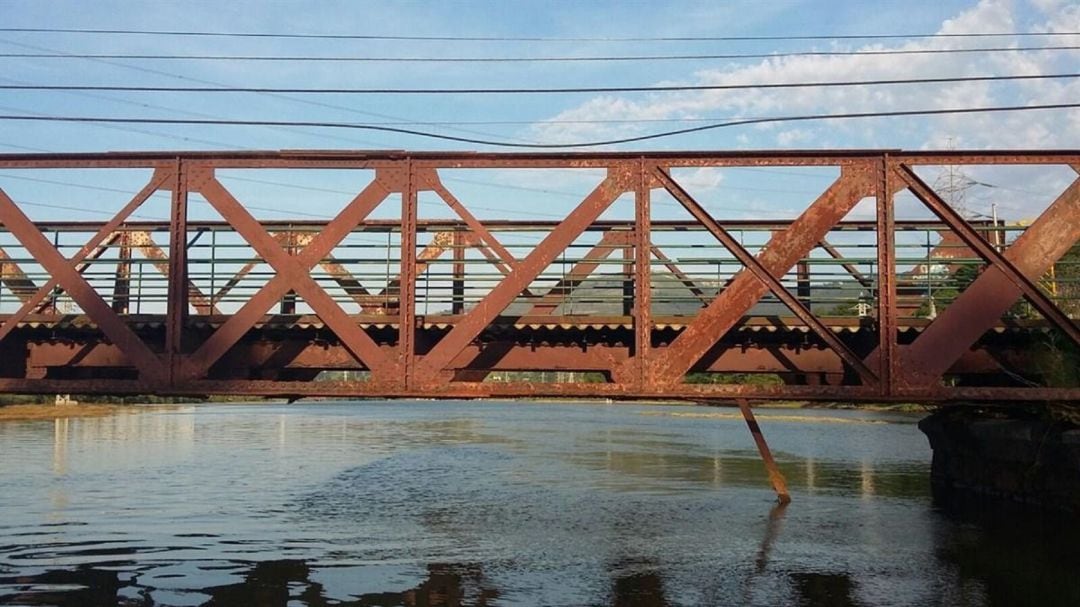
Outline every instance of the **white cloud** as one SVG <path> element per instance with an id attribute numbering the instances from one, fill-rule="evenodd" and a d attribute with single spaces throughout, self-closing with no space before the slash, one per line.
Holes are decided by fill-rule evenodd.
<path id="1" fill-rule="evenodd" d="M 587 123 L 591 120 L 641 120 L 717 118 L 836 113 L 1075 102 L 1080 96 L 1080 82 L 1071 79 L 998 83 L 983 82 L 893 86 L 878 86 L 659 93 L 641 97 L 599 96 L 533 125 L 528 138 L 550 142 L 568 142 L 625 137 L 658 131 L 657 123 Z M 918 147 L 940 141 L 945 134 L 971 147 L 1070 147 L 1080 140 L 1080 111 L 1035 111 L 1019 113 L 976 114 L 882 120 L 855 120 L 806 123 L 803 127 L 771 135 L 779 146 L 826 147 L 892 146 Z M 751 65 L 729 65 L 688 74 L 683 82 L 702 85 L 777 82 L 800 82 L 1049 73 L 1074 70 L 1078 53 L 1070 52 L 923 54 L 863 56 L 811 56 L 770 58 Z M 1041 23 L 1019 25 L 1015 4 L 1008 0 L 983 0 L 940 25 L 939 33 L 1004 32 L 1032 29 L 1043 31 L 1080 31 L 1080 4 L 1037 0 Z M 971 39 L 939 38 L 907 42 L 892 46 L 877 44 L 863 46 L 856 50 L 915 50 L 972 47 Z M 743 133 L 730 140 L 740 146 L 756 143 Z M 1054 44 L 1077 44 L 1080 36 L 1055 38 Z M 774 132 L 771 125 L 756 131 L 762 134 Z M 756 146 L 769 145 L 757 135 Z"/>
<path id="2" fill-rule="evenodd" d="M 689 190 L 697 192 L 708 192 L 717 189 L 724 180 L 724 176 L 720 169 L 709 167 L 701 167 L 694 170 L 687 175 L 679 175 L 679 181 L 683 186 Z"/>
<path id="3" fill-rule="evenodd" d="M 779 132 L 776 138 L 778 146 L 784 147 L 788 147 L 811 141 L 812 137 L 811 133 L 804 129 L 792 129 Z"/>

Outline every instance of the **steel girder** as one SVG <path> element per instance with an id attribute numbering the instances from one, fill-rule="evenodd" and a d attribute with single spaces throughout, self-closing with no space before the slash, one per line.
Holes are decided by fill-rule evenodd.
<path id="1" fill-rule="evenodd" d="M 0 286 L 17 296 L 18 308 L 0 315 L 0 344 L 7 358 L 24 351 L 25 362 L 0 366 L 0 389 L 24 392 L 115 392 L 119 393 L 465 397 L 498 396 L 588 396 L 610 398 L 811 398 L 837 400 L 1080 399 L 1078 387 L 951 384 L 950 375 L 1018 363 L 1017 348 L 983 343 L 1015 300 L 1025 297 L 1046 321 L 1045 326 L 1080 344 L 1077 323 L 1038 282 L 1080 239 L 1080 179 L 1070 185 L 1013 243 L 990 242 L 984 226 L 962 217 L 914 172 L 918 166 L 965 164 L 1080 166 L 1078 151 L 908 152 L 897 150 L 852 151 L 534 154 L 369 152 L 301 152 L 0 155 L 0 169 L 151 169 L 149 180 L 112 219 L 104 223 L 34 222 L 0 188 L 0 225 L 49 277 L 39 288 L 8 252 L 0 251 Z M 894 196 L 907 189 L 937 217 L 932 229 L 948 231 L 987 267 L 938 318 L 915 324 L 901 317 L 897 293 L 900 278 Z M 679 182 L 674 169 L 706 167 L 792 167 L 834 167 L 840 176 L 794 221 L 719 221 Z M 603 169 L 607 175 L 559 221 L 482 220 L 446 186 L 440 170 L 503 169 Z M 350 169 L 374 172 L 371 182 L 329 221 L 260 222 L 218 178 L 218 171 L 237 168 Z M 846 325 L 809 305 L 805 288 L 793 294 L 784 279 L 798 267 L 803 287 L 809 280 L 803 263 L 819 248 L 859 286 L 873 291 L 873 312 L 848 336 L 840 332 Z M 654 236 L 664 230 L 709 233 L 740 267 L 725 280 L 707 285 L 666 254 Z M 200 230 L 232 233 L 256 256 L 218 288 L 208 289 L 192 277 L 191 234 Z M 379 290 L 335 255 L 349 235 L 367 229 L 398 235 L 396 269 Z M 623 311 L 616 328 L 596 329 L 595 319 L 561 311 L 607 263 L 620 263 Z M 143 255 L 167 281 L 167 307 L 150 330 L 130 313 L 132 251 Z M 653 304 L 657 267 L 704 305 L 676 327 L 661 322 Z M 451 254 L 452 307 L 439 327 L 428 326 L 432 316 L 418 310 L 418 285 L 437 273 L 432 267 Z M 801 330 L 779 345 L 743 331 L 766 296 L 786 306 Z M 319 325 L 313 338 L 301 327 L 276 330 L 279 337 L 267 337 L 269 312 L 292 293 L 303 299 Z M 876 275 L 844 257 L 828 236 L 841 228 L 874 234 Z M 688 372 L 768 372 L 805 385 L 698 384 L 686 381 Z M 492 371 L 540 372 L 564 369 L 600 373 L 604 381 L 483 381 Z M 120 248 L 112 306 L 85 277 L 86 266 L 100 261 L 110 248 Z M 600 233 L 569 271 L 548 287 L 537 283 L 551 265 L 590 233 Z M 132 215 L 156 191 L 170 192 L 170 221 L 162 225 L 132 220 Z M 288 370 L 356 369 L 368 372 L 363 381 L 290 381 Z M 89 328 L 65 328 L 49 303 L 61 290 L 78 305 Z M 655 220 L 651 209 L 656 192 L 668 194 L 689 213 L 690 220 Z M 732 235 L 732 230 L 755 224 L 772 226 L 768 243 L 755 254 Z M 261 263 L 273 272 L 231 311 L 221 306 Z M 61 231 L 93 233 L 75 255 L 67 256 L 44 235 Z M 455 215 L 451 220 L 425 219 L 418 210 L 420 192 L 431 192 Z M 516 254 L 499 233 L 527 229 L 545 233 L 536 246 Z M 534 315 L 562 328 L 555 343 L 535 342 L 535 328 L 513 328 Z M 188 197 L 197 193 L 223 218 L 220 222 L 188 221 Z M 623 195 L 632 196 L 633 219 L 608 221 L 601 216 Z M 497 278 L 471 278 L 465 250 L 477 251 Z M 372 212 L 390 198 L 400 201 L 400 220 L 370 220 Z M 51 340 L 80 345 L 81 357 L 70 358 L 33 331 L 49 325 Z M 853 208 L 865 199 L 875 199 L 874 221 L 846 221 Z M 291 356 L 266 354 L 274 341 L 289 343 Z M 314 268 L 329 275 L 344 299 L 312 275 Z M 153 233 L 168 234 L 167 250 L 154 242 Z"/>

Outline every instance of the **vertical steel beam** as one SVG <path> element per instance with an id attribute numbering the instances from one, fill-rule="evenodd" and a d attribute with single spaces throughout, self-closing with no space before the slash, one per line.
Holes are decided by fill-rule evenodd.
<path id="1" fill-rule="evenodd" d="M 279 308 L 280 315 L 296 315 L 297 294 L 295 290 L 289 290 L 282 298 Z M 290 230 L 284 233 L 285 246 L 284 247 L 288 255 L 295 256 L 297 249 L 294 230 Z"/>
<path id="2" fill-rule="evenodd" d="M 413 160 L 409 157 L 406 161 L 406 174 L 405 185 L 402 192 L 400 254 L 399 323 L 399 364 L 402 372 L 400 376 L 406 388 L 411 388 L 414 383 L 413 373 L 416 356 L 416 284 L 418 272 L 417 265 L 417 237 L 418 193 L 420 185 Z"/>
<path id="3" fill-rule="evenodd" d="M 897 321 L 895 242 L 895 219 L 893 199 L 892 162 L 888 154 L 883 154 L 879 163 L 877 179 L 876 208 L 876 225 L 877 265 L 878 277 L 877 286 L 878 354 L 878 375 L 880 382 L 880 395 L 886 397 L 895 394 L 897 385 Z"/>
<path id="4" fill-rule="evenodd" d="M 187 291 L 188 277 L 187 252 L 187 215 L 188 191 L 187 166 L 183 159 L 178 158 L 175 163 L 172 184 L 172 193 L 170 211 L 170 232 L 168 285 L 166 319 L 165 360 L 168 370 L 169 384 L 174 383 L 182 375 L 179 367 L 183 353 L 184 331 L 189 304 Z"/>
<path id="5" fill-rule="evenodd" d="M 119 314 L 128 314 L 130 309 L 131 248 L 130 241 L 126 232 L 121 234 L 118 255 L 118 260 L 115 272 L 112 304 L 113 310 Z"/>
<path id="6" fill-rule="evenodd" d="M 632 316 L 634 309 L 634 292 L 635 290 L 634 281 L 635 244 L 630 243 L 622 247 L 622 256 L 623 262 L 622 266 L 621 281 L 622 290 L 621 297 L 621 314 L 624 316 Z"/>
<path id="7" fill-rule="evenodd" d="M 797 276 L 797 296 L 802 304 L 810 308 L 812 304 L 811 299 L 810 266 L 808 259 L 798 261 L 796 272 Z"/>
<path id="8" fill-rule="evenodd" d="M 633 354 L 636 368 L 636 381 L 643 389 L 650 381 L 648 365 L 650 360 L 652 334 L 652 317 L 651 304 L 652 285 L 651 262 L 652 243 L 651 238 L 651 191 L 652 177 L 643 158 L 638 164 L 637 181 L 635 185 L 634 256 L 633 262 L 634 274 L 634 283 L 631 290 L 633 296 L 634 350 Z"/>
<path id="9" fill-rule="evenodd" d="M 751 433 L 764 464 L 771 484 L 777 495 L 777 501 L 781 504 L 787 504 L 791 502 L 791 498 L 787 488 L 786 480 L 779 468 L 766 441 L 749 404 L 746 399 L 738 399 L 737 404 Z"/>
<path id="10" fill-rule="evenodd" d="M 453 261 L 452 272 L 452 302 L 451 313 L 458 316 L 464 312 L 465 302 L 465 255 L 466 251 L 465 246 L 465 240 L 462 236 L 462 232 L 456 230 L 453 234 L 452 249 L 452 257 Z"/>

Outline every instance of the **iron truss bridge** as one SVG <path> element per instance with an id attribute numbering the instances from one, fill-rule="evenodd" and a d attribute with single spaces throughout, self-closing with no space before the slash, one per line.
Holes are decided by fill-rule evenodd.
<path id="1" fill-rule="evenodd" d="M 633 399 L 820 399 L 841 401 L 1080 400 L 1076 379 L 1080 305 L 1080 151 L 921 152 L 854 151 L 531 154 L 313 151 L 0 155 L 0 391 L 11 393 L 324 396 L 433 398 L 550 397 Z M 1001 218 L 985 210 L 998 204 Z"/>

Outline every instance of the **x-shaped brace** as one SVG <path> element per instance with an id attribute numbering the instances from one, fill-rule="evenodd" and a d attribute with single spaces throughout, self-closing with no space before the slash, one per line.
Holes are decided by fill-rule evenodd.
<path id="1" fill-rule="evenodd" d="M 34 297 L 25 302 L 16 315 L 8 320 L 2 330 L 4 336 L 49 293 L 58 285 L 62 285 L 69 294 L 96 323 L 103 333 L 122 351 L 139 372 L 141 379 L 151 384 L 166 381 L 167 372 L 160 358 L 134 332 L 104 300 L 78 271 L 75 266 L 119 225 L 133 211 L 160 186 L 162 181 L 155 179 L 85 245 L 75 257 L 69 260 L 45 237 L 7 194 L 0 190 L 0 220 L 34 258 L 52 277 Z"/>
<path id="2" fill-rule="evenodd" d="M 878 378 L 864 362 L 800 301 L 787 290 L 776 276 L 771 272 L 724 228 L 718 224 L 706 210 L 662 169 L 654 168 L 654 174 L 663 187 L 679 202 L 726 248 L 771 292 L 797 315 L 805 323 L 850 366 L 859 374 L 865 385 L 874 385 L 878 383 Z"/>
<path id="3" fill-rule="evenodd" d="M 1073 339 L 1077 340 L 1077 329 L 1071 319 L 1066 318 L 1034 284 L 1034 280 L 1074 245 L 1080 232 L 1080 178 L 1072 183 L 1024 233 L 1003 252 L 999 252 L 972 228 L 909 169 L 905 167 L 898 174 L 916 196 L 942 218 L 969 247 L 989 262 L 988 266 L 964 292 L 929 325 L 913 343 L 900 349 L 901 361 L 910 385 L 920 385 L 934 382 L 987 330 L 991 327 L 1018 297 L 1025 294 L 1045 317 Z"/>
<path id="4" fill-rule="evenodd" d="M 214 178 L 209 178 L 200 191 L 205 198 L 277 273 L 270 280 L 191 355 L 184 373 L 189 378 L 201 377 L 230 348 L 283 296 L 291 290 L 297 292 L 336 335 L 350 352 L 371 371 L 374 379 L 387 377 L 390 371 L 387 357 L 365 331 L 353 322 L 345 312 L 310 275 L 310 270 L 324 258 L 389 195 L 390 190 L 378 176 L 359 194 L 305 247 L 294 255 L 290 255 L 243 206 Z"/>
<path id="5" fill-rule="evenodd" d="M 662 353 L 657 352 L 657 360 L 648 371 L 657 383 L 675 383 L 716 344 L 718 340 L 739 322 L 744 314 L 756 304 L 770 289 L 767 276 L 783 276 L 813 249 L 839 221 L 843 219 L 860 200 L 875 193 L 871 178 L 873 174 L 871 165 L 854 165 L 842 167 L 841 176 L 796 219 L 785 229 L 776 232 L 755 259 L 763 272 L 761 278 L 748 265 L 744 271 L 737 274 L 712 301 L 672 342 Z M 875 377 L 863 371 L 864 382 Z M 851 364 L 854 369 L 859 370 L 866 364 Z M 842 349 L 837 349 L 838 355 L 845 356 Z M 672 183 L 664 172 L 662 178 Z"/>

